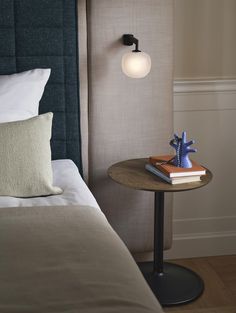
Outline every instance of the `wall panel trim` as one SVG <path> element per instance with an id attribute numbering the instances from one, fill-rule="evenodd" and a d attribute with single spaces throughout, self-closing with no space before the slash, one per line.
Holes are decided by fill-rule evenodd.
<path id="1" fill-rule="evenodd" d="M 211 233 L 203 234 L 205 233 L 189 236 L 174 236 L 173 245 L 171 250 L 165 252 L 165 258 L 168 259 L 189 258 L 194 257 L 217 256 L 218 255 L 234 255 L 236 252 L 235 244 L 236 240 L 236 232 L 221 232 L 216 233 Z"/>
<path id="2" fill-rule="evenodd" d="M 198 138 L 198 145 L 199 151 L 198 156 L 213 171 L 214 178 L 210 185 L 207 193 L 203 190 L 198 194 L 207 197 L 206 212 L 197 213 L 190 206 L 189 210 L 183 209 L 179 214 L 177 208 L 187 206 L 192 201 L 196 201 L 197 197 L 193 193 L 192 197 L 182 197 L 177 199 L 174 195 L 174 202 L 175 218 L 173 224 L 173 231 L 174 235 L 173 246 L 170 250 L 166 252 L 166 258 L 172 258 L 199 257 L 230 254 L 236 254 L 236 217 L 234 209 L 234 189 L 232 188 L 236 171 L 235 167 L 228 168 L 227 164 L 232 164 L 236 158 L 236 149 L 234 143 L 234 138 L 236 118 L 236 80 L 232 79 L 226 80 L 208 80 L 174 81 L 174 127 L 177 132 L 184 129 L 192 133 L 194 138 Z M 229 143 L 230 149 L 228 153 L 225 152 L 227 148 L 227 143 Z M 217 138 L 219 138 L 219 145 L 217 146 Z M 215 158 L 218 150 L 220 154 Z M 184 202 L 184 199 L 188 199 L 188 203 Z M 199 199 L 200 205 L 204 202 Z M 214 139 L 214 134 L 219 134 Z M 221 169 L 223 164 L 224 170 Z"/>
<path id="3" fill-rule="evenodd" d="M 174 83 L 174 92 L 175 94 L 182 93 L 200 93 L 221 92 L 227 92 L 231 91 L 236 92 L 236 79 L 228 79 L 224 80 L 175 80 Z"/>
<path id="4" fill-rule="evenodd" d="M 174 112 L 199 111 L 236 110 L 236 80 L 200 80 L 202 81 L 197 80 L 193 81 L 175 81 L 173 86 L 174 90 Z"/>

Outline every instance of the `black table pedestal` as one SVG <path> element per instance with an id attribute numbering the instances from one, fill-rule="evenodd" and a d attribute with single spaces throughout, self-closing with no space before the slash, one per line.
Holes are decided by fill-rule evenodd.
<path id="1" fill-rule="evenodd" d="M 139 266 L 146 280 L 162 306 L 170 306 L 188 303 L 194 300 L 200 296 L 204 289 L 204 284 L 201 278 L 194 272 L 184 267 L 175 264 L 163 262 L 163 246 L 164 224 L 164 192 L 155 192 L 155 203 L 154 226 L 154 262 L 149 262 L 139 263 Z"/>
<path id="2" fill-rule="evenodd" d="M 203 281 L 197 274 L 190 270 L 184 267 L 175 264 L 169 263 L 164 263 L 164 270 L 162 274 L 153 273 L 153 262 L 146 262 L 144 263 L 140 263 L 139 266 L 145 278 L 153 292 L 157 297 L 162 306 L 170 306 L 188 303 L 196 299 L 202 294 L 204 287 Z"/>

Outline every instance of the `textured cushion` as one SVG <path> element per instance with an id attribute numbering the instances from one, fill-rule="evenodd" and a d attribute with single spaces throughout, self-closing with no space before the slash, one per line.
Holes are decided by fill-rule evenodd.
<path id="1" fill-rule="evenodd" d="M 0 123 L 21 120 L 30 118 L 34 116 L 38 115 L 39 102 L 43 94 L 45 86 L 49 78 L 51 69 L 35 69 L 33 70 L 27 71 L 20 73 L 9 75 L 0 75 Z"/>
<path id="2" fill-rule="evenodd" d="M 47 113 L 27 120 L 0 124 L 0 195 L 4 196 L 29 197 L 54 194 L 58 194 L 62 192 L 60 188 L 52 186 L 51 150 L 50 145 L 51 132 L 53 113 Z"/>

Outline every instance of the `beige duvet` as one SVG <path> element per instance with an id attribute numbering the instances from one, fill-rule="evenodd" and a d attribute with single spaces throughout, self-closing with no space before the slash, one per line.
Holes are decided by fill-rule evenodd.
<path id="1" fill-rule="evenodd" d="M 125 246 L 110 226 L 102 213 L 94 208 L 82 206 L 61 206 L 57 207 L 0 208 L 0 313 L 90 313 L 121 313 L 126 312 L 135 313 L 162 312 L 159 304 L 147 285 L 133 259 Z"/>

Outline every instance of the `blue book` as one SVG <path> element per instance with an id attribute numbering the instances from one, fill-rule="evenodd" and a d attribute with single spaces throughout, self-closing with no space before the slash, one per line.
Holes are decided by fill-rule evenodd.
<path id="1" fill-rule="evenodd" d="M 154 166 L 150 164 L 146 164 L 145 166 L 146 170 L 147 170 L 152 173 L 165 180 L 166 182 L 171 183 L 172 181 L 173 180 L 165 175 L 155 167 Z"/>

